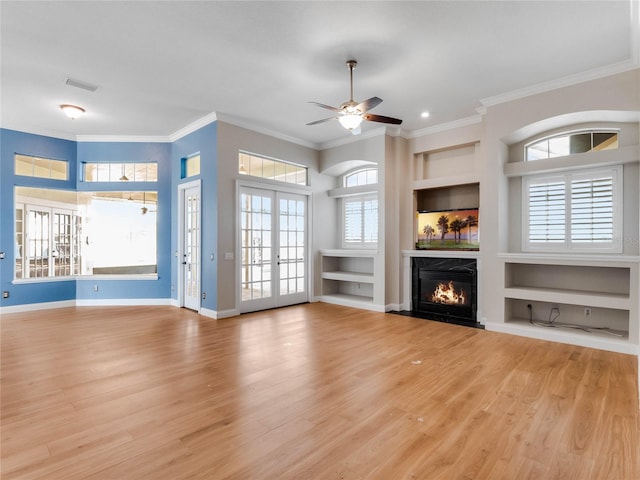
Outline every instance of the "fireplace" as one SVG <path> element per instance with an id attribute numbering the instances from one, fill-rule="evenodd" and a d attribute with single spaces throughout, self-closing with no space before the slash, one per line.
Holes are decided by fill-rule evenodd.
<path id="1" fill-rule="evenodd" d="M 446 321 L 476 323 L 477 305 L 477 267 L 475 259 L 412 257 L 412 311 L 420 316 Z"/>

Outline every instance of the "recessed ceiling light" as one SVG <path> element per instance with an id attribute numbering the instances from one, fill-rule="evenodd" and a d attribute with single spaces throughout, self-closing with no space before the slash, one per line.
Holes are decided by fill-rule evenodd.
<path id="1" fill-rule="evenodd" d="M 78 118 L 84 114 L 85 110 L 81 107 L 73 105 L 67 104 L 63 104 L 59 106 L 62 110 L 69 118 L 74 119 Z"/>
<path id="2" fill-rule="evenodd" d="M 423 118 L 427 118 L 431 115 L 430 114 L 428 111 L 424 111 L 421 113 L 421 117 Z"/>

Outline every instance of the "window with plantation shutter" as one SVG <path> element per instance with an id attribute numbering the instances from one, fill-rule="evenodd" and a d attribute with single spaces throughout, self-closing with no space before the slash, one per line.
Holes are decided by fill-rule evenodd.
<path id="1" fill-rule="evenodd" d="M 523 251 L 550 251 L 555 252 L 578 251 L 596 251 L 618 253 L 622 252 L 621 235 L 621 208 L 622 188 L 618 179 L 622 178 L 621 166 L 578 172 L 568 172 L 562 175 L 543 175 L 524 178 L 524 220 Z"/>
<path id="2" fill-rule="evenodd" d="M 376 195 L 365 195 L 367 196 L 349 197 L 344 199 L 344 236 L 343 238 L 345 247 L 353 247 L 372 246 L 376 244 L 378 239 L 378 201 Z"/>

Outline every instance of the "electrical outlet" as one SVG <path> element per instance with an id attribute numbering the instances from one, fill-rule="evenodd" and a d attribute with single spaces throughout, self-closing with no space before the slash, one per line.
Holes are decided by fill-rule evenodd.
<path id="1" fill-rule="evenodd" d="M 202 299 L 205 300 L 206 298 L 206 293 L 204 292 L 202 292 Z"/>
<path id="2" fill-rule="evenodd" d="M 5 258 L 5 252 L 0 252 L 0 260 L 6 259 Z"/>
<path id="3" fill-rule="evenodd" d="M 94 292 L 98 292 L 99 288 L 97 284 L 94 284 L 93 289 Z"/>
<path id="4" fill-rule="evenodd" d="M 5 298 L 3 299 L 9 298 L 10 294 L 9 295 L 9 291 L 3 291 L 2 297 Z"/>
<path id="5" fill-rule="evenodd" d="M 584 316 L 587 317 L 591 317 L 592 313 L 591 308 L 587 307 L 585 307 L 584 310 Z"/>

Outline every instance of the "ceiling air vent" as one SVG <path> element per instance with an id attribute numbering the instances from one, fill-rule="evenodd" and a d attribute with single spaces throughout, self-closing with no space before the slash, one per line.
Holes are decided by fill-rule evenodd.
<path id="1" fill-rule="evenodd" d="M 98 88 L 98 86 L 90 84 L 86 82 L 81 81 L 70 78 L 67 78 L 65 82 L 66 84 L 67 85 L 86 90 L 91 92 L 95 92 Z"/>

